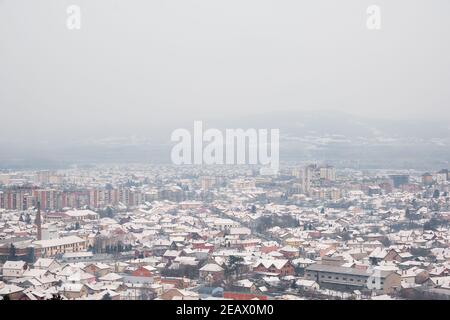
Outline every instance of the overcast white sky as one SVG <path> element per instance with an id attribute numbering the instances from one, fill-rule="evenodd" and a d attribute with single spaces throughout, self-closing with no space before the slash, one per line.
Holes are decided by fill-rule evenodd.
<path id="1" fill-rule="evenodd" d="M 310 0 L 84 0 L 0 0 L 0 134 L 3 140 L 13 136 L 26 139 L 50 137 L 54 135 L 70 137 L 96 135 L 111 132 L 133 134 L 135 127 L 154 127 L 170 125 L 177 118 L 202 118 L 220 114 L 229 117 L 270 111 L 322 109 L 343 111 L 371 117 L 450 118 L 450 0 L 370 0 Z M 82 30 L 71 31 L 66 28 L 66 7 L 71 4 L 80 5 L 82 12 Z M 366 28 L 366 8 L 374 3 L 381 7 L 382 29 L 374 32 Z"/>

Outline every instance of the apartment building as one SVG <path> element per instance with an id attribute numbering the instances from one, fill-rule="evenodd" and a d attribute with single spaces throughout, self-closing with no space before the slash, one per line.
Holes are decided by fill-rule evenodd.
<path id="1" fill-rule="evenodd" d="M 322 286 L 350 291 L 355 290 L 373 289 L 383 293 L 392 293 L 400 289 L 401 281 L 401 275 L 398 274 L 392 271 L 369 271 L 360 269 L 324 264 L 314 264 L 309 266 L 305 270 L 305 277 L 309 280 L 314 280 Z"/>
<path id="2" fill-rule="evenodd" d="M 76 236 L 69 236 L 67 237 L 47 240 L 43 240 L 35 241 L 34 243 L 37 247 L 41 249 L 42 257 L 51 257 L 59 254 L 63 254 L 69 252 L 77 252 L 86 250 L 86 240 Z"/>

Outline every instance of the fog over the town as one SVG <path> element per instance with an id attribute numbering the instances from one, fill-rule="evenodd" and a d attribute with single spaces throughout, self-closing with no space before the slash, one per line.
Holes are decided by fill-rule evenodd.
<path id="1" fill-rule="evenodd" d="M 417 0 L 345 0 L 298 1 L 294 0 L 172 0 L 165 1 L 123 0 L 80 0 L 62 1 L 0 0 L 0 159 L 2 166 L 33 159 L 70 161 L 93 160 L 150 160 L 155 153 L 167 153 L 157 147 L 169 142 L 170 132 L 179 127 L 190 127 L 193 120 L 202 120 L 208 125 L 220 128 L 249 127 L 279 128 L 282 135 L 299 144 L 282 143 L 281 147 L 291 158 L 353 158 L 360 156 L 400 157 L 420 157 L 423 164 L 425 155 L 439 165 L 449 160 L 450 112 L 450 2 L 446 0 L 421 1 Z M 81 7 L 81 30 L 70 30 L 66 27 L 67 7 L 74 4 Z M 381 30 L 369 30 L 366 25 L 368 7 L 374 3 L 381 8 Z M 372 151 L 354 148 L 368 144 L 376 146 Z M 120 151 L 110 149 L 119 143 Z M 324 151 L 324 136 L 329 148 Z M 138 145 L 131 150 L 121 147 Z M 411 150 L 411 143 L 419 150 Z"/>

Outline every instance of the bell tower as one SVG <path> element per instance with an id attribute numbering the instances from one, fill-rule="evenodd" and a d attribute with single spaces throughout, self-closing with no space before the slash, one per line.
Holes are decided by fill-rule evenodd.
<path id="1" fill-rule="evenodd" d="M 37 240 L 42 240 L 42 219 L 41 214 L 40 201 L 38 201 L 37 204 L 37 212 L 36 216 L 35 223 L 37 227 Z"/>

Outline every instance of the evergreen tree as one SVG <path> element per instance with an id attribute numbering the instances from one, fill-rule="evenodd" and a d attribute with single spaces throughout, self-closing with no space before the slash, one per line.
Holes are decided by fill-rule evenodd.
<path id="1" fill-rule="evenodd" d="M 228 259 L 227 263 L 225 266 L 225 275 L 228 279 L 229 278 L 234 275 L 238 276 L 240 272 L 240 268 L 243 261 L 243 258 L 238 256 L 230 256 Z"/>
<path id="2" fill-rule="evenodd" d="M 113 211 L 111 207 L 107 207 L 105 210 L 105 216 L 111 218 L 113 217 Z"/>
<path id="3" fill-rule="evenodd" d="M 35 259 L 35 251 L 34 247 L 29 247 L 28 250 L 26 261 L 29 263 L 34 263 Z"/>
<path id="4" fill-rule="evenodd" d="M 433 198 L 436 198 L 434 199 L 439 198 L 440 193 L 439 190 L 436 189 L 433 194 Z"/>
<path id="5" fill-rule="evenodd" d="M 14 244 L 11 243 L 10 247 L 9 252 L 8 260 L 14 260 L 12 261 L 16 260 L 16 249 L 14 245 Z"/>
<path id="6" fill-rule="evenodd" d="M 102 298 L 101 300 L 112 300 L 111 295 L 107 292 Z"/>

